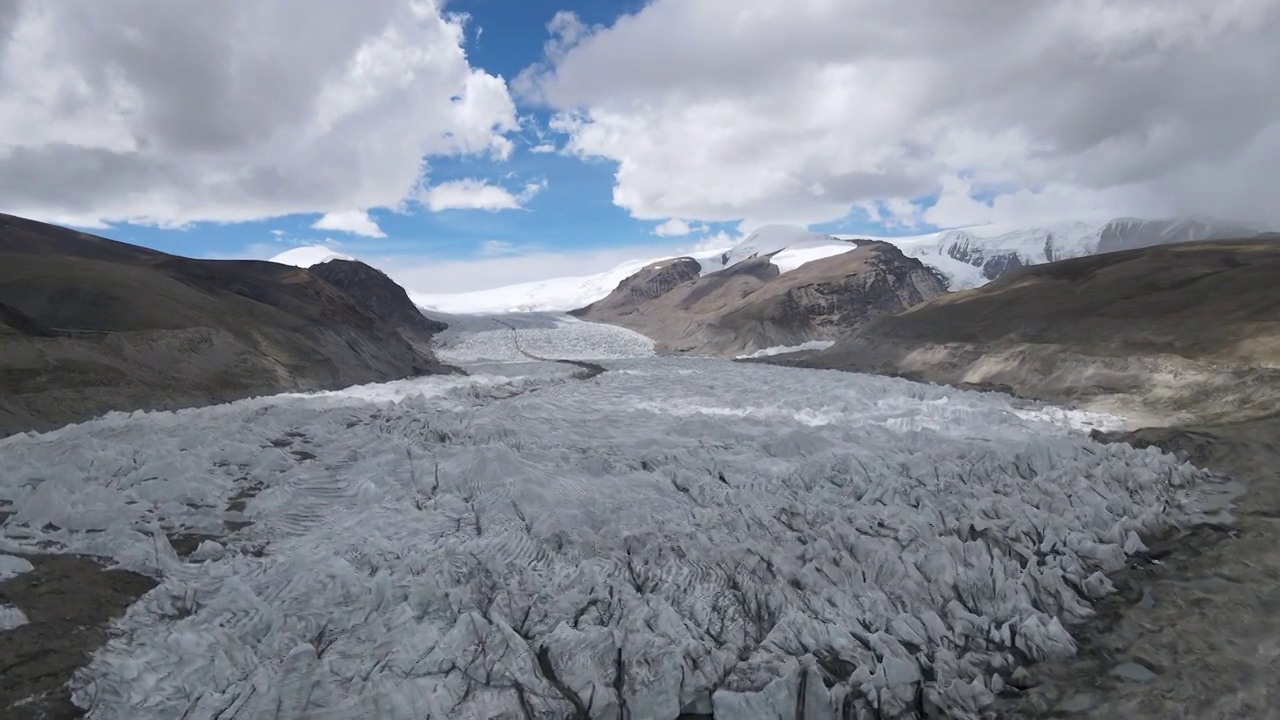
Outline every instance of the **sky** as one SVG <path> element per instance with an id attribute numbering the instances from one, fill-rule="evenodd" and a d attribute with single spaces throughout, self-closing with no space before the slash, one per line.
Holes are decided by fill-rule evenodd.
<path id="1" fill-rule="evenodd" d="M 1280 153 L 1280 0 L 761 0 L 170 0 L 103 0 L 58 3 L 0 0 L 0 211 L 89 229 L 105 236 L 194 257 L 267 258 L 297 245 L 326 244 L 379 266 L 419 293 L 455 292 L 602 270 L 621 262 L 721 244 L 765 223 L 789 223 L 827 232 L 897 236 L 966 225 L 1201 214 L 1280 228 L 1275 173 Z"/>

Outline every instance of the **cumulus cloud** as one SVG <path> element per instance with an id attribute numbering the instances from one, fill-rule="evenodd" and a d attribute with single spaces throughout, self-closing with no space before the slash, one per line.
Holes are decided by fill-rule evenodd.
<path id="1" fill-rule="evenodd" d="M 443 14 L 439 0 L 370 0 L 358 3 L 329 0 L 226 0 L 221 2 L 124 0 L 64 3 L 12 0 L 0 3 L 0 55 L 0 204 L 3 210 L 46 219 L 87 222 L 124 219 L 172 226 L 198 220 L 238 221 L 303 212 L 346 212 L 351 208 L 396 207 L 420 185 L 425 157 L 475 154 L 505 158 L 513 148 L 506 134 L 518 128 L 514 105 L 502 79 L 471 67 L 463 50 L 463 16 Z"/>
<path id="2" fill-rule="evenodd" d="M 311 227 L 315 229 L 343 232 L 367 237 L 382 238 L 386 236 L 373 218 L 365 211 L 328 212 L 314 223 Z"/>
<path id="3" fill-rule="evenodd" d="M 977 0 L 945 4 L 930 0 L 760 0 L 656 0 L 607 28 L 589 28 L 562 16 L 552 25 L 547 59 L 524 73 L 516 89 L 558 111 L 552 126 L 567 137 L 566 151 L 618 162 L 613 201 L 639 219 L 813 223 L 836 220 L 869 203 L 899 222 L 995 219 L 1038 211 L 1143 214 L 1203 213 L 1280 223 L 1280 205 L 1273 200 L 1273 169 L 1280 160 L 1280 100 L 1274 72 L 1280 65 L 1280 4 L 1273 0 Z M 942 192 L 944 201 L 927 211 L 909 201 Z"/>
<path id="4" fill-rule="evenodd" d="M 671 237 L 684 236 L 690 234 L 694 229 L 686 221 L 676 218 L 672 218 L 663 223 L 659 224 L 654 230 L 654 234 L 665 237 Z"/>
<path id="5" fill-rule="evenodd" d="M 521 192 L 516 193 L 504 187 L 490 183 L 486 180 L 474 178 L 466 178 L 441 183 L 426 189 L 421 193 L 420 201 L 433 211 L 468 209 L 494 211 L 520 208 L 547 185 L 544 181 L 527 183 Z"/>

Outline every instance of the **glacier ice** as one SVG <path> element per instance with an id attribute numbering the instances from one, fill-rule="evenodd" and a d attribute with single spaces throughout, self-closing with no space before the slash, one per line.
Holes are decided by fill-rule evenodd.
<path id="1" fill-rule="evenodd" d="M 113 637 L 73 681 L 74 697 L 99 719 L 196 717 L 463 718 L 567 716 L 673 718 L 685 708 L 736 718 L 810 717 L 979 717 L 1022 663 L 1073 653 L 1070 622 L 1087 617 L 1143 534 L 1189 520 L 1198 491 L 1221 481 L 1155 450 L 1094 444 L 1063 414 L 1025 412 L 1005 398 L 873 377 L 696 359 L 607 359 L 608 373 L 582 383 L 565 368 L 426 378 L 310 396 L 288 395 L 178 412 L 117 414 L 50 433 L 0 439 L 0 501 L 14 512 L 0 529 L 7 552 L 83 552 L 162 580 L 113 627 Z M 189 556 L 179 556 L 170 541 L 181 534 L 210 538 Z M 497 333 L 471 350 L 478 356 L 496 355 Z"/>
<path id="2" fill-rule="evenodd" d="M 29 622 L 27 617 L 20 608 L 6 603 L 0 603 L 0 632 L 11 630 L 26 624 Z"/>
<path id="3" fill-rule="evenodd" d="M 34 569 L 33 565 L 27 560 L 23 558 L 5 554 L 0 554 L 0 581 L 8 580 L 30 571 Z"/>

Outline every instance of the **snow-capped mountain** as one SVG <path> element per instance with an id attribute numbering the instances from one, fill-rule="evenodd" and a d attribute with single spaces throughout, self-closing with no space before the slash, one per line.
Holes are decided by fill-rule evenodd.
<path id="1" fill-rule="evenodd" d="M 936 268 L 949 279 L 952 291 L 981 286 L 1009 270 L 1019 267 L 1097 253 L 1102 225 L 1079 222 L 1065 222 L 1029 228 L 995 224 L 948 230 L 916 236 L 875 238 L 895 244 L 906 254 Z"/>
<path id="2" fill-rule="evenodd" d="M 784 225 L 766 225 L 756 230 L 739 243 L 719 255 L 711 265 L 703 262 L 703 273 L 714 272 L 755 257 L 770 256 L 770 262 L 784 273 L 794 270 L 806 263 L 857 249 L 856 243 L 829 235 L 807 231 L 797 227 Z"/>
<path id="3" fill-rule="evenodd" d="M 947 284 L 921 262 L 907 257 L 890 243 L 864 242 L 859 246 L 820 235 L 776 251 L 769 235 L 796 237 L 777 228 L 754 237 L 720 258 L 729 266 L 706 273 L 696 259 L 684 258 L 654 263 L 620 283 L 607 297 L 570 313 L 582 319 L 627 327 L 655 339 L 666 353 L 730 356 L 781 346 L 794 346 L 817 341 L 835 341 L 882 314 L 898 312 L 947 292 Z"/>
<path id="4" fill-rule="evenodd" d="M 306 268 L 334 259 L 351 261 L 357 259 L 339 252 L 329 247 L 321 245 L 313 245 L 294 248 L 274 256 L 269 260 L 272 262 Z"/>
<path id="5" fill-rule="evenodd" d="M 953 229 L 906 237 L 872 237 L 864 235 L 827 235 L 785 225 L 765 225 L 732 246 L 692 253 L 686 256 L 698 261 L 702 274 L 717 272 L 754 257 L 771 255 L 770 261 L 786 274 L 804 264 L 855 249 L 858 238 L 887 241 L 946 276 L 951 290 L 962 290 L 981 286 L 1014 268 L 1104 252 L 1189 241 L 1254 236 L 1261 231 L 1244 225 L 1207 218 L 1152 220 L 1124 218 L 1105 222 L 1062 222 L 1041 224 L 1032 227 L 998 224 Z M 585 307 L 608 296 L 622 281 L 654 263 L 674 258 L 668 256 L 632 260 L 599 274 L 548 279 L 480 291 L 449 294 L 410 293 L 416 303 L 425 309 L 448 313 L 557 312 Z M 332 252 L 329 248 L 301 248 L 296 251 L 313 250 Z"/>
<path id="6" fill-rule="evenodd" d="M 1135 218 L 1122 218 L 1111 221 L 1101 228 L 1097 252 L 1109 252 L 1153 246 L 1214 239 L 1227 239 L 1253 236 L 1261 233 L 1261 229 L 1243 224 L 1202 217 L 1190 217 L 1176 220 L 1147 220 Z"/>
<path id="7" fill-rule="evenodd" d="M 565 277 L 517 284 L 494 289 L 450 294 L 410 293 L 415 302 L 424 309 L 447 313 L 561 312 L 584 307 L 607 296 L 624 280 L 650 265 L 671 258 L 671 256 L 627 261 L 605 272 L 586 276 Z M 784 272 L 796 269 L 805 263 L 856 249 L 856 244 L 831 236 L 783 225 L 763 226 L 735 245 L 696 252 L 685 256 L 697 261 L 704 275 L 755 257 L 771 255 L 771 262 Z"/>
<path id="8" fill-rule="evenodd" d="M 1052 223 L 1030 228 L 1005 225 L 989 225 L 947 230 L 913 237 L 879 238 L 899 246 L 905 253 L 935 267 L 950 279 L 952 290 L 966 289 L 983 285 L 1009 271 L 1020 267 L 1093 254 L 1176 243 L 1252 236 L 1260 233 L 1259 229 L 1236 223 L 1201 217 L 1156 220 L 1131 218 L 1121 218 L 1102 223 L 1070 222 Z"/>

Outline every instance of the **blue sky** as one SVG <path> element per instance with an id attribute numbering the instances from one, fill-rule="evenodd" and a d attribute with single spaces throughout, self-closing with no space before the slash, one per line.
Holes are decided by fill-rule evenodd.
<path id="1" fill-rule="evenodd" d="M 655 258 L 729 242 L 763 223 L 785 223 L 833 233 L 896 236 L 961 226 L 1201 214 L 1280 228 L 1271 178 L 1280 159 L 1280 95 L 1261 93 L 1280 64 L 1280 6 L 1270 0 L 1205 5 L 1197 0 L 1045 0 L 1041 3 L 940 5 L 934 0 L 366 0 L 359 3 L 274 0 L 269 3 L 137 2 L 49 3 L 19 0 L 0 7 L 0 211 L 92 229 L 104 235 L 190 256 L 268 258 L 292 247 L 322 243 L 369 261 L 421 292 L 452 292 L 605 270 L 627 260 Z"/>

